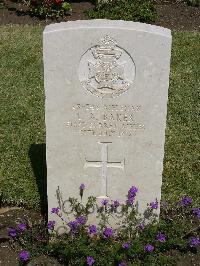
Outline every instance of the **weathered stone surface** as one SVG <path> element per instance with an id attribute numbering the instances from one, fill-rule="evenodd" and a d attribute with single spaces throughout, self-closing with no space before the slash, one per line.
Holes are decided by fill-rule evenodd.
<path id="1" fill-rule="evenodd" d="M 56 191 L 58 187 L 63 201 L 71 197 L 79 197 L 79 185 L 83 182 L 86 186 L 84 198 L 91 195 L 102 198 L 106 196 L 110 199 L 124 201 L 129 187 L 135 185 L 139 190 L 137 198 L 140 212 L 144 211 L 147 203 L 156 200 L 160 201 L 161 191 L 165 132 L 171 47 L 171 34 L 170 30 L 155 26 L 132 22 L 101 20 L 77 21 L 50 25 L 45 28 L 44 35 L 44 73 L 46 100 L 46 132 L 47 154 L 48 192 L 49 211 L 59 205 Z"/>

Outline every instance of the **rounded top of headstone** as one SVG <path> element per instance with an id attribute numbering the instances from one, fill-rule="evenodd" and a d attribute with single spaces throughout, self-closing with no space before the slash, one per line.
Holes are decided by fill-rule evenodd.
<path id="1" fill-rule="evenodd" d="M 118 20 L 98 19 L 94 19 L 96 20 L 81 20 L 64 22 L 47 25 L 44 30 L 44 34 L 49 33 L 51 33 L 57 31 L 68 30 L 80 28 L 108 28 L 117 27 L 123 29 L 133 30 L 137 31 L 148 32 L 148 33 L 162 35 L 166 37 L 171 37 L 171 30 L 163 27 L 137 22 Z"/>

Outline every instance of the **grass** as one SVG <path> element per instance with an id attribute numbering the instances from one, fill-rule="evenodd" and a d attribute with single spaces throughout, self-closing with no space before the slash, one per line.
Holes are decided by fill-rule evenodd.
<path id="1" fill-rule="evenodd" d="M 165 198 L 170 198 L 175 200 L 183 194 L 190 195 L 199 205 L 200 201 L 199 193 L 200 179 L 200 160 L 199 153 L 200 147 L 199 143 L 200 131 L 199 121 L 200 99 L 200 59 L 199 55 L 200 43 L 200 34 L 196 33 L 182 32 L 178 33 L 174 33 L 172 52 L 170 82 L 168 108 L 166 136 L 163 181 L 163 194 Z"/>
<path id="2" fill-rule="evenodd" d="M 1 27 L 1 73 L 3 74 L 0 81 L 1 105 L 0 115 L 1 127 L 1 163 L 0 168 L 3 175 L 2 182 L 2 201 L 11 204 L 26 204 L 31 207 L 38 207 L 40 203 L 39 191 L 37 184 L 37 178 L 34 174 L 32 168 L 30 152 L 32 145 L 43 143 L 45 142 L 44 107 L 43 76 L 42 61 L 42 28 L 36 27 L 26 27 L 15 26 L 11 27 Z"/>
<path id="3" fill-rule="evenodd" d="M 0 150 L 1 154 L 0 171 L 0 187 L 1 201 L 7 204 L 24 205 L 28 207 L 38 209 L 42 200 L 46 197 L 42 191 L 45 184 L 45 169 L 44 165 L 45 155 L 44 95 L 43 82 L 42 49 L 42 34 L 43 28 L 38 26 L 4 26 L 0 28 L 0 47 L 1 69 L 0 90 L 1 98 L 0 121 Z M 197 204 L 200 204 L 199 189 L 200 183 L 198 149 L 199 151 L 199 128 L 198 113 L 200 109 L 198 96 L 200 85 L 200 59 L 199 55 L 200 45 L 200 34 L 192 32 L 178 33 L 173 33 L 173 44 L 167 122 L 165 152 L 162 193 L 164 198 L 173 200 L 177 200 L 183 195 L 188 195 L 192 197 Z"/>

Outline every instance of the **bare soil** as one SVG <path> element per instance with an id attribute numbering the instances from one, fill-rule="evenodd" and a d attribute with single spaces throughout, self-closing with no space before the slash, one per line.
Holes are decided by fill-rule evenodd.
<path id="1" fill-rule="evenodd" d="M 20 246 L 16 245 L 16 243 L 12 243 L 9 236 L 8 235 L 7 231 L 8 227 L 12 227 L 17 228 L 17 225 L 22 222 L 30 224 L 36 223 L 40 223 L 43 219 L 42 215 L 38 212 L 31 210 L 26 210 L 22 208 L 6 207 L 2 208 L 0 208 L 0 265 L 5 266 L 14 266 L 19 265 L 19 252 L 21 251 Z M 33 260 L 29 266 L 56 266 L 61 265 L 56 259 L 43 255 Z"/>
<path id="2" fill-rule="evenodd" d="M 158 18 L 154 24 L 160 26 L 168 28 L 172 30 L 191 31 L 200 31 L 200 7 L 195 7 L 189 6 L 182 0 L 170 0 L 166 1 L 160 0 L 156 0 L 156 7 L 158 14 Z M 41 25 L 45 25 L 49 24 L 53 22 L 57 22 L 73 20 L 80 20 L 87 19 L 86 15 L 84 14 L 84 10 L 92 7 L 93 5 L 90 1 L 78 0 L 72 1 L 74 0 L 68 1 L 71 3 L 73 12 L 72 11 L 72 15 L 56 21 L 53 21 L 49 19 L 41 19 L 34 17 L 29 16 L 25 7 L 17 3 L 13 0 L 4 0 L 5 5 L 0 10 L 0 25 L 13 24 L 18 24 Z"/>

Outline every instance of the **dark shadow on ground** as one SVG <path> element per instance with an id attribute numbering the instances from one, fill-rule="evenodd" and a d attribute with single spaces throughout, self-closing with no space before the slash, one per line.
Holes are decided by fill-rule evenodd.
<path id="1" fill-rule="evenodd" d="M 30 147 L 29 151 L 29 155 L 31 162 L 32 167 L 34 174 L 35 175 L 39 193 L 40 197 L 40 201 L 41 213 L 46 219 L 48 213 L 47 196 L 47 178 L 46 159 L 46 144 L 42 143 L 43 144 L 32 144 Z"/>

